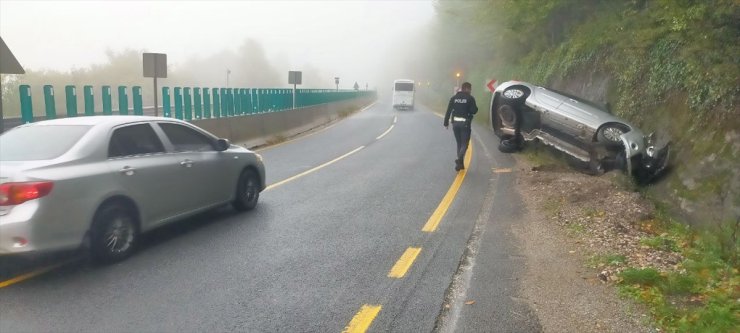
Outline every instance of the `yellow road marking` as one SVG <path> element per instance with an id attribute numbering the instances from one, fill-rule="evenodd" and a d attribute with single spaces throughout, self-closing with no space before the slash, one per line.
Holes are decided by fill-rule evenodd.
<path id="1" fill-rule="evenodd" d="M 508 173 L 512 172 L 512 169 L 510 168 L 494 168 L 492 169 L 493 173 Z"/>
<path id="2" fill-rule="evenodd" d="M 467 169 L 470 165 L 470 162 L 472 158 L 472 151 L 473 147 L 472 140 L 469 144 L 469 148 L 464 159 L 464 164 L 466 169 L 460 170 L 448 191 L 438 206 L 422 229 L 425 232 L 434 232 L 437 228 L 450 206 L 456 195 L 467 173 Z"/>
<path id="3" fill-rule="evenodd" d="M 386 131 L 377 137 L 376 136 L 376 140 L 379 140 L 389 133 L 394 127 L 396 125 L 392 124 Z"/>
<path id="4" fill-rule="evenodd" d="M 254 150 L 254 152 L 262 152 L 274 148 L 302 139 L 306 138 L 311 136 L 325 131 L 339 124 L 342 121 L 337 121 L 330 125 L 315 131 L 297 137 L 277 144 L 268 146 Z M 365 111 L 370 108 L 374 106 L 377 102 L 373 102 L 373 103 L 369 105 L 358 111 L 358 113 Z"/>
<path id="5" fill-rule="evenodd" d="M 366 332 L 372 323 L 375 318 L 381 310 L 382 307 L 379 305 L 363 305 L 361 308 L 342 332 L 345 333 L 361 333 Z"/>
<path id="6" fill-rule="evenodd" d="M 420 248 L 409 247 L 402 255 L 388 273 L 388 277 L 393 278 L 403 278 L 406 274 L 412 265 L 422 249 Z"/>
<path id="7" fill-rule="evenodd" d="M 4 288 L 14 284 L 16 284 L 48 272 L 71 262 L 75 261 L 76 259 L 64 261 L 63 262 L 41 268 L 28 273 L 23 274 L 10 279 L 4 281 L 0 281 L 0 288 Z"/>
<path id="8" fill-rule="evenodd" d="M 294 180 L 314 172 L 318 170 L 328 166 L 357 152 L 365 148 L 365 146 L 361 146 L 345 154 L 330 161 L 308 170 L 294 176 L 288 178 L 276 183 L 270 185 L 266 187 L 265 191 L 272 189 Z"/>

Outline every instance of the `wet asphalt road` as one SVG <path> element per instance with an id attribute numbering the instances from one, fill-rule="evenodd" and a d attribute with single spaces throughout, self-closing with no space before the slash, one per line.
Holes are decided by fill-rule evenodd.
<path id="1" fill-rule="evenodd" d="M 397 112 L 382 100 L 371 107 L 317 133 L 261 151 L 266 163 L 268 184 L 275 184 L 354 151 L 336 162 L 263 192 L 257 209 L 241 215 L 230 209 L 221 209 L 146 234 L 144 244 L 136 256 L 114 265 L 95 268 L 81 259 L 34 278 L 0 289 L 0 332 L 339 332 L 345 328 L 364 304 L 382 306 L 369 331 L 430 332 L 437 326 L 443 330 L 474 332 L 515 332 L 540 330 L 535 318 L 517 296 L 517 277 L 522 271 L 508 226 L 517 221 L 518 199 L 506 194 L 514 174 L 493 174 L 491 168 L 512 166 L 511 158 L 497 153 L 491 133 L 477 128 L 473 149 L 473 159 L 461 188 L 435 233 L 420 231 L 455 179 L 453 135 L 441 126 L 441 118 L 423 110 Z M 422 249 L 403 278 L 388 278 L 389 270 L 409 246 Z M 472 272 L 455 275 L 461 262 L 475 261 Z M 474 297 L 478 305 L 466 306 L 461 302 Z M 448 290 L 454 277 L 462 282 Z"/>

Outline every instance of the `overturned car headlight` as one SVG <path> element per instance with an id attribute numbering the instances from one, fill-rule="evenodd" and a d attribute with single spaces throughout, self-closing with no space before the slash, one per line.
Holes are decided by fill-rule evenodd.
<path id="1" fill-rule="evenodd" d="M 648 146 L 646 149 L 646 154 L 650 157 L 654 157 L 655 153 L 655 147 L 653 146 Z"/>

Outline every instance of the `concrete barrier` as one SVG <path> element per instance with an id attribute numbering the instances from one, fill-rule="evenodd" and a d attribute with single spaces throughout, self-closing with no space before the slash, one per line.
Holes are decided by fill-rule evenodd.
<path id="1" fill-rule="evenodd" d="M 361 98 L 359 99 L 330 103 L 283 111 L 225 118 L 193 120 L 192 123 L 222 138 L 227 138 L 233 143 L 252 148 L 265 145 L 271 142 L 289 138 L 337 120 L 359 110 L 373 102 L 375 98 Z"/>

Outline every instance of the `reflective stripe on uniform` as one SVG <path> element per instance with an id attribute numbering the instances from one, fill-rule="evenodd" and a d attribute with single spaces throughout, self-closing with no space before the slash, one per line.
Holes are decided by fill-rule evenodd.
<path id="1" fill-rule="evenodd" d="M 467 121 L 467 119 L 463 117 L 453 117 L 453 119 L 452 117 L 453 121 L 457 121 L 459 122 L 463 121 Z"/>

